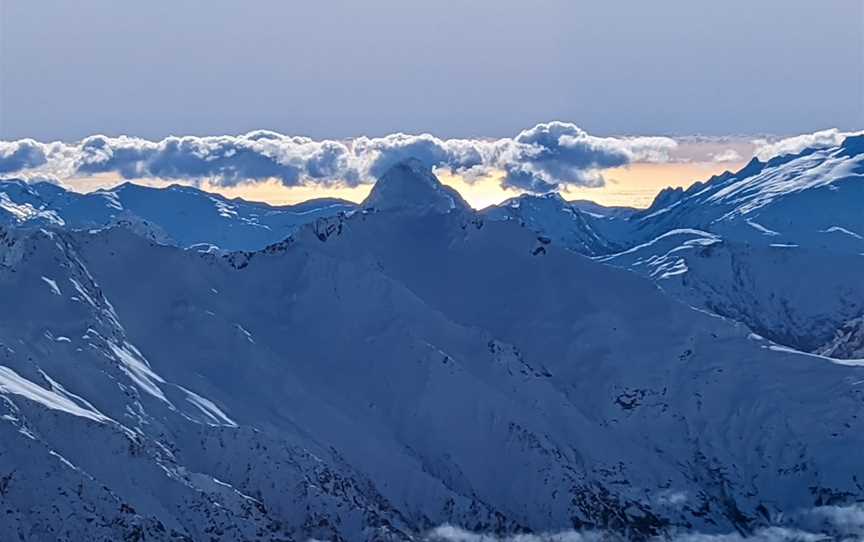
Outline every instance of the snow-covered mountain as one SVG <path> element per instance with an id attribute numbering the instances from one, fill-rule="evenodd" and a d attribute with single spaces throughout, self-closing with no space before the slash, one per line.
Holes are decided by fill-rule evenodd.
<path id="1" fill-rule="evenodd" d="M 705 183 L 697 183 L 686 190 L 668 189 L 660 194 L 650 208 L 630 218 L 636 233 L 641 234 L 641 243 L 673 229 L 685 227 L 706 230 L 720 235 L 726 239 L 764 246 L 789 245 L 856 254 L 864 254 L 864 135 L 847 137 L 840 146 L 823 149 L 808 149 L 798 154 L 777 157 L 765 162 L 754 159 L 740 171 L 716 176 Z"/>
<path id="2" fill-rule="evenodd" d="M 762 246 L 741 242 L 724 240 L 720 236 L 699 230 L 677 229 L 666 233 L 651 241 L 613 255 L 597 258 L 604 262 L 628 268 L 653 279 L 666 291 L 690 304 L 746 324 L 754 332 L 795 349 L 847 358 L 864 358 L 864 349 L 852 348 L 846 339 L 837 342 L 838 334 L 848 336 L 864 312 L 864 256 L 789 246 Z"/>
<path id="3" fill-rule="evenodd" d="M 603 227 L 605 222 L 617 223 L 622 215 L 619 211 L 606 213 L 598 206 L 590 211 L 579 205 L 565 201 L 559 193 L 554 192 L 541 196 L 525 194 L 506 201 L 499 205 L 486 209 L 484 214 L 491 220 L 515 220 L 536 231 L 553 236 L 555 240 L 580 253 L 590 256 L 608 254 L 622 249 L 624 245 L 607 235 Z"/>
<path id="4" fill-rule="evenodd" d="M 256 250 L 285 238 L 299 226 L 320 218 L 351 211 L 357 207 L 351 202 L 333 199 L 318 199 L 291 206 L 272 206 L 267 204 L 227 198 L 191 187 L 175 185 L 162 189 L 127 183 L 109 190 L 100 190 L 86 194 L 71 192 L 48 182 L 28 183 L 18 180 L 0 180 L 0 225 L 63 226 L 71 228 L 96 228 L 121 223 L 152 230 L 165 242 L 172 242 L 184 247 L 199 245 L 213 245 L 225 250 Z"/>
<path id="5" fill-rule="evenodd" d="M 425 212 L 429 211 L 448 212 L 452 211 L 467 212 L 472 209 L 456 190 L 439 182 L 432 172 L 417 159 L 410 158 L 393 166 L 377 181 L 369 195 L 363 203 L 362 208 L 366 210 L 400 212 Z"/>
<path id="6" fill-rule="evenodd" d="M 864 368 L 822 356 L 798 353 L 749 333 L 744 326 L 689 308 L 636 274 L 585 257 L 513 220 L 492 220 L 474 212 L 415 163 L 405 163 L 386 174 L 358 212 L 313 221 L 282 241 L 257 251 L 205 253 L 162 244 L 125 226 L 86 230 L 0 228 L 0 399 L 0 532 L 27 540 L 418 540 L 445 523 L 484 533 L 548 532 L 564 529 L 605 530 L 638 539 L 680 530 L 749 533 L 790 513 L 826 505 L 851 505 L 864 498 L 864 466 L 854 452 L 864 444 Z"/>
<path id="7" fill-rule="evenodd" d="M 649 210 L 633 212 L 589 210 L 564 202 L 557 196 L 524 196 L 485 211 L 489 219 L 512 219 L 576 251 L 610 264 L 626 267 L 657 281 L 666 291 L 693 305 L 747 324 L 756 333 L 798 349 L 846 358 L 863 357 L 864 278 L 864 136 L 853 136 L 834 148 L 811 150 L 762 162 L 755 159 L 737 173 L 728 172 L 686 189 L 668 189 L 660 193 Z"/>

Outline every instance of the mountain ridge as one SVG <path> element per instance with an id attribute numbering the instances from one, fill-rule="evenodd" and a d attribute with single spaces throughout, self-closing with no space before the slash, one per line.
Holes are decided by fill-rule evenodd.
<path id="1" fill-rule="evenodd" d="M 91 229 L 0 226 L 0 296 L 10 301 L 0 316 L 0 484 L 7 509 L 0 517 L 2 531 L 37 539 L 199 540 L 425 540 L 441 524 L 502 536 L 574 529 L 634 540 L 651 540 L 684 532 L 753 534 L 796 512 L 829 505 L 852 507 L 863 498 L 861 464 L 849 450 L 862 446 L 864 404 L 858 363 L 798 352 L 754 333 L 741 323 L 697 309 L 633 270 L 634 261 L 614 266 L 579 253 L 556 236 L 539 233 L 516 214 L 497 216 L 460 207 L 425 170 L 408 167 L 398 172 L 419 187 L 407 208 L 389 204 L 313 219 L 279 241 L 255 250 L 202 252 L 169 245 L 126 225 Z M 687 259 L 688 273 L 675 273 L 680 244 L 708 252 L 707 269 L 716 270 L 725 236 L 684 228 L 647 245 L 614 253 L 664 267 L 650 257 L 671 252 L 668 280 L 696 275 L 697 259 Z M 550 208 L 607 233 L 627 215 L 593 217 L 550 196 Z"/>
<path id="2" fill-rule="evenodd" d="M 860 348 L 851 346 L 864 331 L 859 329 L 864 310 L 864 292 L 855 277 L 864 273 L 864 155 L 861 136 L 854 136 L 834 148 L 812 149 L 762 162 L 755 158 L 736 173 L 727 172 L 685 189 L 666 189 L 659 194 L 650 208 L 627 214 L 581 212 L 576 207 L 538 207 L 543 198 L 521 196 L 522 206 L 506 204 L 483 211 L 491 219 L 516 220 L 540 234 L 605 263 L 626 267 L 646 276 L 681 300 L 719 315 L 748 323 L 753 331 L 795 349 L 811 352 L 833 352 L 848 359 L 864 355 Z M 585 237 L 606 241 L 585 243 Z M 786 269 L 776 263 L 785 261 Z"/>
<path id="3" fill-rule="evenodd" d="M 330 216 L 343 212 L 350 212 L 357 208 L 356 204 L 334 198 L 319 198 L 294 205 L 276 206 L 261 202 L 251 202 L 238 198 L 231 199 L 193 187 L 174 185 L 163 188 L 155 188 L 127 182 L 111 189 L 103 189 L 84 194 L 72 192 L 47 182 L 29 184 L 22 181 L 0 180 L 0 223 L 38 227 L 51 224 L 81 229 L 105 227 L 119 220 L 144 221 L 157 226 L 183 248 L 199 244 L 213 245 L 225 250 L 261 248 L 286 237 L 297 227 L 321 216 Z"/>

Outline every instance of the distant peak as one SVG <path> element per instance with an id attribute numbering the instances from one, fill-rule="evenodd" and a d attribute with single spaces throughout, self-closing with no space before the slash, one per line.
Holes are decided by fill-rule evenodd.
<path id="1" fill-rule="evenodd" d="M 401 210 L 410 209 L 429 210 L 445 213 L 455 209 L 469 210 L 470 206 L 464 200 L 457 191 L 442 184 L 433 173 L 431 168 L 416 158 L 409 158 L 395 164 L 379 178 L 369 195 L 362 204 L 362 208 L 377 210 Z"/>
<path id="2" fill-rule="evenodd" d="M 740 179 L 758 174 L 765 168 L 767 163 L 760 161 L 757 157 L 753 157 L 745 166 L 734 173 L 734 177 Z"/>

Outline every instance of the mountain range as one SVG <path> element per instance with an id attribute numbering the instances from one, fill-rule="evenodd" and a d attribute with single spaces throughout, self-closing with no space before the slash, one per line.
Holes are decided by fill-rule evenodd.
<path id="1" fill-rule="evenodd" d="M 864 137 L 834 147 L 758 162 L 683 190 L 663 191 L 648 210 L 606 208 L 553 195 L 520 197 L 477 212 L 418 160 L 401 161 L 382 176 L 361 206 L 331 199 L 282 208 L 227 199 L 190 188 L 149 189 L 131 184 L 80 196 L 48 183 L 0 182 L 0 417 L 0 532 L 25 540 L 429 540 L 552 533 L 646 540 L 699 532 L 707 536 L 855 536 L 864 524 L 846 521 L 864 499 L 864 465 L 856 453 L 864 444 L 864 268 Z"/>
<path id="2" fill-rule="evenodd" d="M 795 349 L 844 358 L 864 358 L 864 191 L 864 136 L 852 136 L 835 148 L 807 150 L 761 162 L 755 158 L 740 171 L 721 174 L 687 189 L 665 189 L 647 210 L 612 209 L 566 202 L 557 194 L 538 196 L 523 195 L 487 211 L 490 218 L 514 220 L 576 251 L 608 264 L 628 268 L 657 282 L 665 291 L 691 305 L 746 324 L 754 332 Z"/>
<path id="3" fill-rule="evenodd" d="M 187 186 L 174 185 L 161 189 L 126 182 L 114 188 L 79 194 L 48 182 L 27 183 L 20 180 L 0 181 L 0 224 L 57 227 L 72 229 L 97 229 L 122 223 L 162 242 L 186 248 L 200 248 L 217 247 L 224 250 L 256 250 L 282 240 L 302 225 L 321 218 L 352 210 L 357 206 L 349 201 L 334 199 L 318 199 L 291 206 L 273 206 L 263 203 L 232 199 Z"/>

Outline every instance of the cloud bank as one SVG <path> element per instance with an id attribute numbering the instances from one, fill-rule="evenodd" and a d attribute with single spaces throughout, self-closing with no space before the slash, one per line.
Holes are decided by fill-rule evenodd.
<path id="1" fill-rule="evenodd" d="M 846 137 L 864 132 L 843 132 L 834 128 L 772 141 L 765 139 L 757 139 L 752 142 L 757 146 L 755 156 L 761 160 L 765 161 L 776 156 L 799 153 L 808 148 L 826 148 L 840 145 Z"/>
<path id="2" fill-rule="evenodd" d="M 314 184 L 354 186 L 372 182 L 395 163 L 409 157 L 417 158 L 430 167 L 442 168 L 473 178 L 495 170 L 504 172 L 502 185 L 534 192 L 548 192 L 564 185 L 603 186 L 602 170 L 625 165 L 635 161 L 666 162 L 677 144 L 673 139 L 662 137 L 613 138 L 592 136 L 574 124 L 556 121 L 537 125 L 510 138 L 492 139 L 442 139 L 429 134 L 413 135 L 398 133 L 376 138 L 360 137 L 350 140 L 318 140 L 260 130 L 237 136 L 170 137 L 157 141 L 125 136 L 117 137 L 94 135 L 75 143 L 42 143 L 30 139 L 0 143 L 0 174 L 53 175 L 61 179 L 111 172 L 127 179 L 154 178 L 169 180 L 205 181 L 222 186 L 276 179 L 287 186 Z"/>
<path id="3" fill-rule="evenodd" d="M 158 141 L 126 136 L 114 137 L 94 135 L 74 143 L 56 142 L 44 143 L 29 139 L 0 142 L 0 175 L 67 179 L 109 172 L 126 179 L 149 179 L 173 180 L 227 187 L 276 179 L 285 185 L 355 186 L 373 182 L 395 163 L 411 156 L 430 166 L 461 175 L 468 182 L 494 172 L 501 172 L 501 186 L 540 194 L 568 187 L 599 187 L 604 185 L 603 171 L 633 163 L 656 163 L 701 160 L 720 163 L 741 161 L 745 158 L 734 148 L 719 145 L 724 139 L 708 139 L 716 147 L 706 155 L 693 149 L 692 138 L 644 137 L 595 137 L 572 123 L 555 121 L 536 125 L 508 138 L 442 139 L 432 135 L 395 133 L 381 137 L 359 137 L 347 140 L 320 140 L 260 130 L 240 135 L 168 137 Z M 747 144 L 755 147 L 755 155 L 763 160 L 779 155 L 839 145 L 850 133 L 832 129 L 781 139 L 752 139 Z"/>

